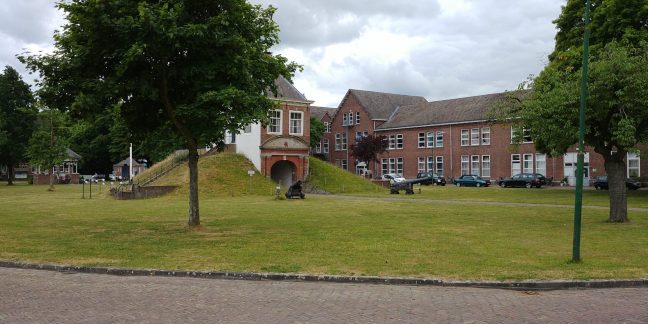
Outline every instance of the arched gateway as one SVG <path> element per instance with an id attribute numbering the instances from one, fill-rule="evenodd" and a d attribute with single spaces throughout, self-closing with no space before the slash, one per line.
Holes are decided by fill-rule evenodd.
<path id="1" fill-rule="evenodd" d="M 301 137 L 291 136 L 277 136 L 269 139 L 261 145 L 261 164 L 262 173 L 270 177 L 276 182 L 284 186 L 289 186 L 298 180 L 304 180 L 307 175 L 308 169 L 308 159 L 309 149 L 308 145 Z"/>

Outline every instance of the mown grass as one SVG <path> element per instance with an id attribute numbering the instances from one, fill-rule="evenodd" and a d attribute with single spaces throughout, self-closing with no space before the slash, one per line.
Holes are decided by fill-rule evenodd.
<path id="1" fill-rule="evenodd" d="M 305 200 L 274 200 L 271 194 L 230 196 L 201 192 L 201 228 L 187 228 L 187 204 L 185 195 L 172 195 L 160 198 L 134 201 L 116 201 L 104 195 L 82 200 L 79 185 L 57 186 L 55 192 L 47 192 L 45 186 L 0 186 L 0 259 L 9 260 L 95 266 L 202 270 L 255 271 L 366 275 L 392 275 L 470 279 L 644 278 L 648 276 L 648 212 L 630 212 L 631 223 L 619 225 L 606 223 L 607 211 L 592 209 L 583 210 L 582 264 L 570 264 L 573 210 L 569 208 L 515 207 L 441 204 L 417 199 L 393 200 L 368 197 L 343 197 L 309 195 Z M 508 195 L 513 201 L 526 194 L 526 190 L 509 190 Z"/>
<path id="2" fill-rule="evenodd" d="M 384 191 L 384 188 L 374 184 L 371 181 L 344 171 L 331 164 L 312 157 L 309 159 L 310 167 L 310 174 L 308 180 L 311 185 L 324 190 L 328 192 L 337 194 L 341 193 L 348 194 L 375 194 Z"/>

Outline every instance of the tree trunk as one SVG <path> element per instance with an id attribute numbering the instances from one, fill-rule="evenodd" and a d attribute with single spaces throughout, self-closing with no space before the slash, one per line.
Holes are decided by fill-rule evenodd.
<path id="1" fill-rule="evenodd" d="M 189 171 L 189 217 L 188 226 L 196 226 L 200 225 L 199 208 L 198 185 L 198 157 L 199 159 L 197 148 L 196 146 L 190 144 L 188 149 L 189 151 L 188 159 Z"/>
<path id="2" fill-rule="evenodd" d="M 53 171 L 53 166 L 50 166 L 50 178 L 48 191 L 54 191 L 54 180 L 56 177 L 54 172 Z"/>
<path id="3" fill-rule="evenodd" d="M 605 168 L 608 175 L 609 197 L 610 203 L 609 222 L 619 223 L 628 222 L 629 220 L 627 214 L 627 190 L 625 184 L 625 174 L 626 170 L 624 161 L 615 159 L 612 157 L 607 157 L 605 163 Z"/>
<path id="4" fill-rule="evenodd" d="M 15 172 L 14 167 L 12 163 L 9 163 L 8 167 L 7 165 L 7 175 L 8 185 L 13 185 L 13 180 L 15 176 Z"/>

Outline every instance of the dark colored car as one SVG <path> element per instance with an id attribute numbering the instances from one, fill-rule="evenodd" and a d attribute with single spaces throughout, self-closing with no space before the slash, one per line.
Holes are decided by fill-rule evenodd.
<path id="1" fill-rule="evenodd" d="M 417 174 L 417 179 L 425 179 L 420 182 L 420 183 L 424 185 L 438 185 L 445 186 L 446 184 L 446 179 L 431 172 L 423 172 Z"/>
<path id="2" fill-rule="evenodd" d="M 517 174 L 510 178 L 504 179 L 499 181 L 499 185 L 502 187 L 523 187 L 530 188 L 535 187 L 539 188 L 546 183 L 546 179 L 543 175 L 535 173 L 520 173 L 522 174 Z"/>
<path id="3" fill-rule="evenodd" d="M 457 187 L 464 186 L 487 187 L 491 184 L 490 180 L 484 179 L 479 176 L 473 175 L 462 175 L 461 177 L 454 179 L 454 183 Z"/>
<path id="4" fill-rule="evenodd" d="M 600 189 L 609 189 L 608 180 L 607 176 L 605 175 L 603 176 L 598 176 L 595 178 L 594 185 L 595 189 L 599 190 Z M 640 188 L 641 186 L 641 182 L 636 179 L 631 178 L 627 178 L 625 181 L 626 187 L 631 190 L 636 190 Z"/>

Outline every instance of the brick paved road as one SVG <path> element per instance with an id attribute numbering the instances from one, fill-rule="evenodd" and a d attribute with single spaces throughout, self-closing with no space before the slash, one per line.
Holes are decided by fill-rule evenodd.
<path id="1" fill-rule="evenodd" d="M 47 271 L 0 268 L 0 323 L 75 323 L 79 322 L 100 323 L 122 322 L 175 323 L 199 322 L 242 323 L 371 323 L 400 322 L 423 323 L 499 323 L 503 322 L 562 323 L 586 322 L 593 323 L 648 323 L 648 288 L 578 290 L 527 292 L 487 289 L 320 283 L 223 280 L 151 277 L 124 277 L 89 274 L 70 274 Z"/>

